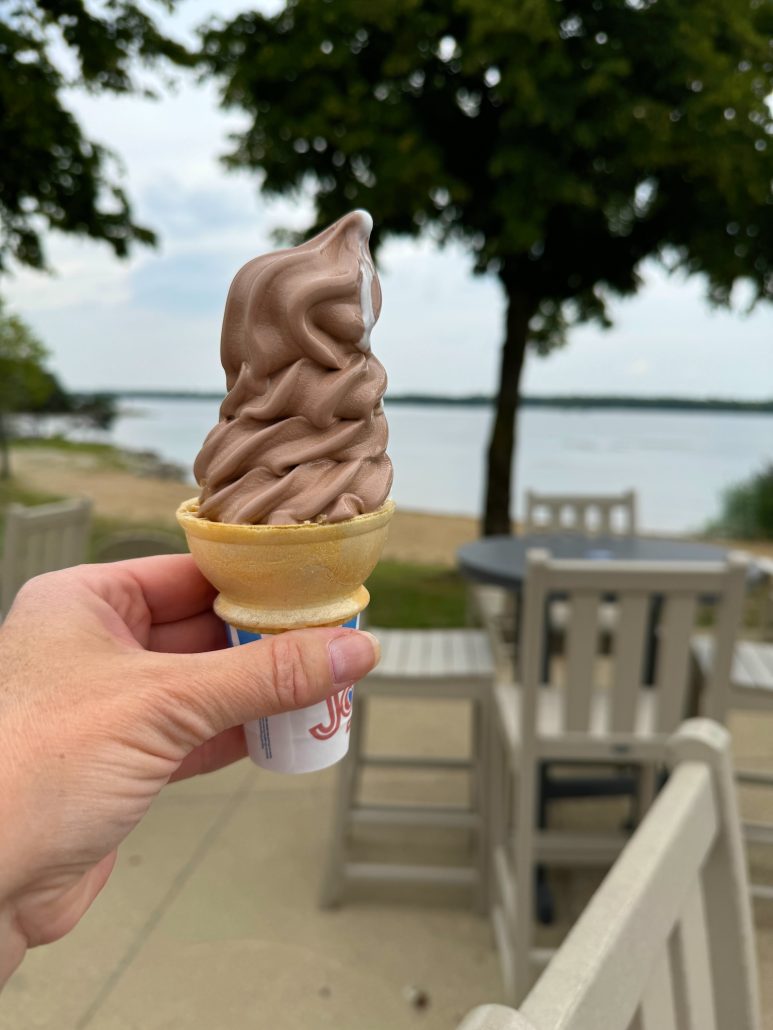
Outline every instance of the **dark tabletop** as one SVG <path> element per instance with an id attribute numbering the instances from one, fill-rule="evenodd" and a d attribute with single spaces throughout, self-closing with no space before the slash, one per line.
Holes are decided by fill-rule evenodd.
<path id="1" fill-rule="evenodd" d="M 461 547 L 457 553 L 459 568 L 464 575 L 477 581 L 510 588 L 518 588 L 524 579 L 527 551 L 534 549 L 543 549 L 556 559 L 584 559 L 638 561 L 723 561 L 728 554 L 725 549 L 694 541 L 633 537 L 589 537 L 567 534 L 531 534 L 520 536 L 495 536 L 481 539 Z"/>

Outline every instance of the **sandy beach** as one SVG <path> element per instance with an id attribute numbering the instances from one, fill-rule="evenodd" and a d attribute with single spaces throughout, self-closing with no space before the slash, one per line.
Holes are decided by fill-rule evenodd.
<path id="1" fill-rule="evenodd" d="M 174 513 L 181 502 L 197 493 L 195 486 L 180 481 L 136 475 L 107 466 L 99 457 L 87 452 L 70 452 L 36 447 L 15 449 L 13 456 L 13 473 L 26 488 L 43 493 L 70 496 L 82 494 L 93 499 L 95 515 L 142 525 L 175 526 Z M 391 526 L 385 557 L 395 560 L 453 566 L 457 548 L 478 536 L 478 522 L 474 518 L 399 511 Z"/>

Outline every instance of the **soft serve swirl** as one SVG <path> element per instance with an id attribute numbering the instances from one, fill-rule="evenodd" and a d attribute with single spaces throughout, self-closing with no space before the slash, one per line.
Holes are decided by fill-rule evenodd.
<path id="1" fill-rule="evenodd" d="M 381 291 L 368 246 L 372 220 L 366 211 L 354 211 L 303 245 L 252 259 L 236 274 L 227 297 L 221 340 L 221 356 L 228 392 L 220 410 L 220 421 L 208 435 L 193 467 L 201 490 L 198 514 L 210 520 L 231 523 L 272 524 L 337 521 L 378 509 L 387 498 L 392 482 L 392 465 L 386 454 L 387 428 L 382 403 L 387 380 L 383 367 L 370 351 L 370 333 L 381 310 Z"/>

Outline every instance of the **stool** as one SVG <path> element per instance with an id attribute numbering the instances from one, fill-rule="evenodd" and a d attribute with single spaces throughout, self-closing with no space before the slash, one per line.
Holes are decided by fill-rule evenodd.
<path id="1" fill-rule="evenodd" d="M 367 882 L 472 887 L 479 910 L 486 911 L 487 881 L 487 842 L 486 762 L 490 699 L 494 663 L 486 632 L 472 629 L 436 630 L 403 630 L 369 628 L 381 642 L 382 658 L 378 667 L 356 687 L 349 753 L 339 769 L 332 840 L 320 904 L 327 908 L 339 903 L 346 883 Z M 374 697 L 397 697 L 409 699 L 466 699 L 472 703 L 472 739 L 470 756 L 465 758 L 367 754 L 363 745 L 369 702 Z M 470 831 L 474 845 L 473 864 L 465 866 L 350 861 L 348 854 L 349 830 L 356 825 L 453 828 Z M 361 772 L 367 766 L 396 769 L 465 770 L 470 778 L 470 806 L 363 804 L 359 798 Z"/>

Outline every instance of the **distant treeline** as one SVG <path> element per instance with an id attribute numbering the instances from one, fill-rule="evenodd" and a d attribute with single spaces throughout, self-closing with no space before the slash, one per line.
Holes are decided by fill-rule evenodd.
<path id="1" fill-rule="evenodd" d="M 698 399 L 674 397 L 652 397 L 589 395 L 575 396 L 559 395 L 547 396 L 523 396 L 520 401 L 522 407 L 574 409 L 621 409 L 687 411 L 713 411 L 773 413 L 773 400 L 748 401 L 711 398 Z M 407 395 L 388 395 L 386 399 L 391 404 L 450 405 L 477 407 L 485 407 L 494 405 L 494 398 L 484 395 L 472 395 L 460 397 L 447 397 L 419 394 Z"/>
<path id="2" fill-rule="evenodd" d="M 551 396 L 526 396 L 521 399 L 521 406 L 538 408 L 679 411 L 747 412 L 773 414 L 773 399 L 756 401 L 734 400 L 713 398 L 651 397 L 597 395 L 570 396 L 555 395 Z M 494 398 L 483 394 L 452 396 L 421 394 L 389 394 L 386 399 L 389 404 L 432 406 L 491 407 L 494 403 Z M 143 400 L 204 400 L 221 401 L 224 394 L 216 392 L 168 390 L 120 390 L 113 395 L 120 398 Z"/>

